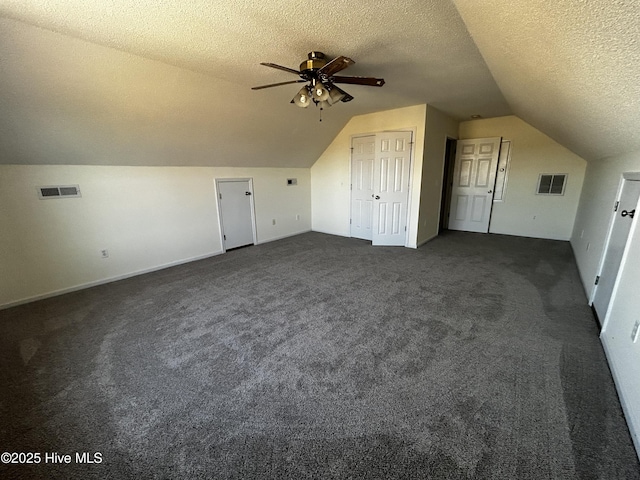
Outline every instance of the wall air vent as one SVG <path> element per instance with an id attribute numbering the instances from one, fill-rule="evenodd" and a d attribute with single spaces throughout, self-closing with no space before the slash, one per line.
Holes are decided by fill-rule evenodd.
<path id="1" fill-rule="evenodd" d="M 538 184 L 537 190 L 537 194 L 550 195 L 563 195 L 565 190 L 566 180 L 567 174 L 540 174 Z"/>
<path id="2" fill-rule="evenodd" d="M 78 185 L 66 185 L 62 186 L 43 186 L 37 187 L 38 194 L 40 199 L 64 198 L 73 197 L 81 197 L 81 193 Z"/>

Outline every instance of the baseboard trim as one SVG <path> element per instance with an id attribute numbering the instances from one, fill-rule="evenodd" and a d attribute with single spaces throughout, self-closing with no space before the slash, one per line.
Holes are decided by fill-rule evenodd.
<path id="1" fill-rule="evenodd" d="M 356 237 L 351 237 L 350 233 L 345 234 L 341 233 L 337 233 L 332 231 L 327 231 L 315 228 L 312 228 L 310 231 L 324 234 L 329 235 L 337 236 L 347 238 L 354 238 Z"/>
<path id="2" fill-rule="evenodd" d="M 579 275 L 585 294 L 585 295 L 588 300 L 588 305 L 592 306 L 593 299 L 594 287 L 593 280 L 589 282 L 587 276 L 585 276 L 582 270 L 581 265 L 578 261 L 578 257 L 576 254 L 576 249 L 572 241 L 570 239 L 569 243 L 572 251 L 574 262 L 577 268 Z"/>
<path id="3" fill-rule="evenodd" d="M 439 235 L 437 234 L 435 234 L 422 241 L 417 244 L 416 248 L 418 248 L 425 244 L 434 239 Z"/>
<path id="4" fill-rule="evenodd" d="M 606 337 L 601 335 L 600 340 L 603 347 L 614 382 L 622 408 L 624 415 L 637 455 L 640 461 L 640 422 L 636 425 L 634 413 L 631 409 L 631 405 L 627 400 L 623 383 L 619 377 L 617 364 L 614 358 L 615 358 L 606 341 Z"/>
<path id="5" fill-rule="evenodd" d="M 6 309 L 17 306 L 73 292 L 106 284 L 144 274 L 150 273 L 172 267 L 216 256 L 224 253 L 223 250 L 211 253 L 179 260 L 156 266 L 119 275 L 77 285 L 33 296 L 28 297 L 15 301 L 4 304 L 0 304 L 0 310 Z"/>
<path id="6" fill-rule="evenodd" d="M 106 284 L 144 274 L 150 273 L 172 267 L 216 256 L 225 253 L 221 250 L 215 252 L 179 260 L 140 270 L 81 284 L 36 295 L 23 298 L 19 300 L 3 304 L 0 304 L 0 310 L 2 310 L 29 303 L 93 287 Z M 293 233 L 260 241 L 256 244 L 262 244 L 294 236 L 312 231 L 310 229 Z"/>
<path id="7" fill-rule="evenodd" d="M 265 240 L 259 241 L 255 244 L 258 245 L 263 244 L 295 236 L 310 232 L 313 230 L 309 229 L 306 229 L 308 230 L 305 230 L 276 237 L 273 237 Z"/>

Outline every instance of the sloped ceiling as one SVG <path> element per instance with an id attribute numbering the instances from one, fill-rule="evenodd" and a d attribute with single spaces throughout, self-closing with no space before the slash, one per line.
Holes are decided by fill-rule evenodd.
<path id="1" fill-rule="evenodd" d="M 640 2 L 636 0 L 453 0 L 496 81 L 514 113 L 585 159 L 591 160 L 640 150 Z"/>
<path id="2" fill-rule="evenodd" d="M 51 164 L 176 165 L 303 167 L 311 166 L 345 124 L 354 115 L 418 104 L 429 103 L 460 121 L 475 114 L 490 117 L 514 113 L 589 160 L 640 148 L 639 117 L 638 7 L 631 2 L 597 0 L 569 2 L 509 0 L 445 0 L 394 2 L 387 0 L 369 2 L 277 0 L 255 1 L 119 0 L 88 2 L 81 0 L 0 0 L 0 163 Z M 249 87 L 294 79 L 293 75 L 258 65 L 266 61 L 297 68 L 310 50 L 324 51 L 328 57 L 347 55 L 357 62 L 343 74 L 384 77 L 385 87 L 343 86 L 356 99 L 324 110 L 321 123 L 318 109 L 300 109 L 288 103 L 300 86 L 290 85 L 252 92 Z"/>
<path id="3" fill-rule="evenodd" d="M 0 162 L 5 163 L 262 166 L 311 166 L 348 120 L 355 115 L 428 102 L 456 117 L 505 115 L 511 112 L 450 0 L 394 2 L 388 0 L 371 2 L 275 0 L 256 1 L 164 0 L 117 0 L 89 2 L 82 0 L 1 0 L 0 5 Z M 320 123 L 318 109 L 301 109 L 289 103 L 301 86 L 291 85 L 253 92 L 249 87 L 295 79 L 291 74 L 262 66 L 259 62 L 271 62 L 295 68 L 315 49 L 330 56 L 347 55 L 357 62 L 343 74 L 384 77 L 387 83 L 384 87 L 343 86 L 356 100 L 327 108 Z"/>

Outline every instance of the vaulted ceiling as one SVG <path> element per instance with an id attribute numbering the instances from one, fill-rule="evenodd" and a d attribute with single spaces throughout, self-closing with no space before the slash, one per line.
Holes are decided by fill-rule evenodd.
<path id="1" fill-rule="evenodd" d="M 460 121 L 475 115 L 490 117 L 515 114 L 588 160 L 640 149 L 640 4 L 633 0 L 600 0 L 561 2 L 550 0 L 420 0 L 401 2 L 382 0 L 361 2 L 280 0 L 255 1 L 152 0 L 0 0 L 0 164 L 204 165 L 225 166 L 306 167 L 312 165 L 348 120 L 355 115 L 427 102 Z M 330 107 L 321 114 L 317 108 L 301 109 L 289 103 L 300 85 L 290 85 L 255 91 L 249 87 L 296 79 L 289 73 L 261 66 L 259 62 L 271 62 L 297 69 L 309 51 L 322 51 L 330 57 L 345 55 L 356 61 L 344 74 L 382 77 L 387 81 L 383 88 L 343 85 L 355 100 Z"/>

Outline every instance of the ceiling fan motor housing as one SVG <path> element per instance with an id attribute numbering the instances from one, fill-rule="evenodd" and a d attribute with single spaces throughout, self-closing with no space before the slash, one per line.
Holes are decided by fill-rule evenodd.
<path id="1" fill-rule="evenodd" d="M 321 52 L 313 52 L 313 51 L 308 54 L 308 59 L 300 64 L 300 73 L 313 73 L 321 68 L 326 65 L 325 54 Z"/>

